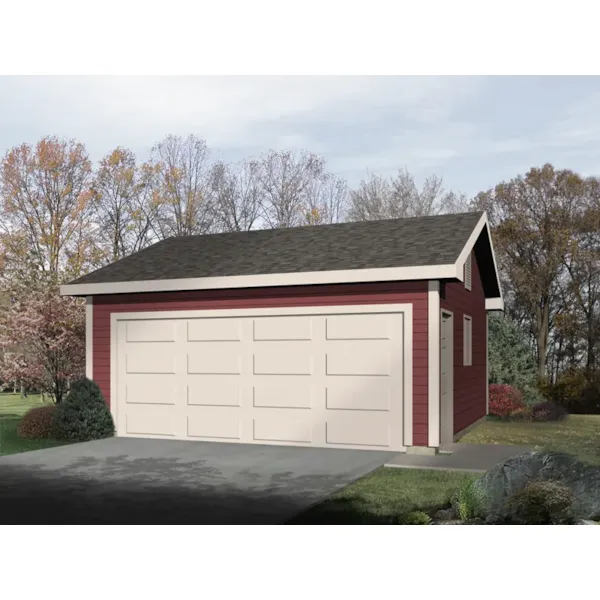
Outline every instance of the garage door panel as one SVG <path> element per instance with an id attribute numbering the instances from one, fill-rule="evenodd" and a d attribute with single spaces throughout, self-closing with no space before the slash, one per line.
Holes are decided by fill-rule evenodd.
<path id="1" fill-rule="evenodd" d="M 176 374 L 176 357 L 174 345 L 165 345 L 161 344 L 160 349 L 157 349 L 156 344 L 146 343 L 138 343 L 129 347 L 126 353 L 126 370 L 127 374 L 143 374 L 147 375 Z"/>
<path id="2" fill-rule="evenodd" d="M 339 375 L 358 376 L 389 376 L 391 363 L 390 345 L 383 342 L 375 342 L 367 341 L 361 342 L 351 341 L 338 344 L 327 345 L 326 358 L 326 375 L 331 376 Z"/>
<path id="3" fill-rule="evenodd" d="M 208 343 L 189 344 L 187 357 L 188 357 L 187 374 L 224 375 L 241 375 L 241 348 L 237 345 L 232 345 L 228 343 L 216 345 Z"/>
<path id="4" fill-rule="evenodd" d="M 126 433 L 134 435 L 148 435 L 175 436 L 177 432 L 177 415 L 174 407 L 168 406 L 153 406 L 151 411 L 145 409 L 143 405 L 129 406 L 126 416 Z"/>
<path id="5" fill-rule="evenodd" d="M 301 345 L 285 342 L 275 344 L 270 344 L 263 346 L 255 346 L 254 357 L 254 364 L 253 373 L 256 375 L 311 375 L 313 372 L 313 348 L 309 345 Z"/>
<path id="6" fill-rule="evenodd" d="M 137 342 L 174 342 L 176 333 L 176 321 L 165 321 L 157 320 L 152 322 L 144 321 L 131 321 L 126 323 L 126 339 L 128 343 Z"/>
<path id="7" fill-rule="evenodd" d="M 326 420 L 326 443 L 330 445 L 344 445 L 390 447 L 390 421 L 386 413 L 365 412 L 359 413 L 340 412 L 336 414 L 328 413 Z"/>
<path id="8" fill-rule="evenodd" d="M 384 378 L 354 377 L 340 377 L 327 380 L 326 388 L 326 409 L 331 410 L 385 411 L 391 411 L 391 391 L 389 381 Z"/>
<path id="9" fill-rule="evenodd" d="M 253 441 L 281 442 L 291 442 L 309 444 L 312 442 L 312 421 L 313 417 L 309 411 L 296 410 L 292 409 L 265 409 L 260 411 L 256 411 L 253 423 Z"/>
<path id="10" fill-rule="evenodd" d="M 198 341 L 241 341 L 242 337 L 242 319 L 217 318 L 211 319 L 199 319 L 187 321 L 187 340 L 191 342 Z"/>
<path id="11" fill-rule="evenodd" d="M 286 383 L 272 384 L 266 381 L 257 385 L 253 386 L 253 406 L 260 408 L 294 408 L 307 409 L 311 408 L 314 390 L 312 385 L 306 383 L 306 380 L 302 381 L 288 381 Z"/>
<path id="12" fill-rule="evenodd" d="M 254 341 L 279 341 L 281 340 L 310 341 L 312 337 L 311 317 L 296 316 L 298 317 L 282 317 L 260 318 L 254 319 Z"/>
<path id="13" fill-rule="evenodd" d="M 199 375 L 194 375 L 189 381 L 187 388 L 187 405 L 214 406 L 223 406 L 240 407 L 242 403 L 243 387 L 236 381 L 223 381 L 223 377 L 215 377 Z"/>
<path id="14" fill-rule="evenodd" d="M 387 340 L 392 338 L 392 320 L 391 315 L 385 314 L 377 315 L 368 314 L 364 315 L 348 315 L 326 316 L 326 339 L 331 340 Z"/>
<path id="15" fill-rule="evenodd" d="M 130 377 L 125 386 L 125 402 L 128 404 L 156 404 L 173 405 L 177 403 L 178 386 L 176 378 L 172 375 L 154 375 L 150 378 L 138 375 Z"/>
<path id="16" fill-rule="evenodd" d="M 192 406 L 187 417 L 187 435 L 194 438 L 207 438 L 227 440 L 240 440 L 242 423 L 240 416 L 240 411 L 233 407 L 214 407 Z"/>

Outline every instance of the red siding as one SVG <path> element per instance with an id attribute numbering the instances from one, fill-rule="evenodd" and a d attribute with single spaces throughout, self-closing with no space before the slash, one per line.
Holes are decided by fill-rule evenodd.
<path id="1" fill-rule="evenodd" d="M 440 307 L 453 311 L 454 317 L 454 434 L 486 415 L 486 392 L 487 380 L 486 363 L 487 359 L 485 298 L 474 253 L 472 259 L 472 290 L 467 290 L 461 282 L 446 283 Z M 463 366 L 463 317 L 464 313 L 472 317 L 472 366 Z"/>
<path id="2" fill-rule="evenodd" d="M 329 286 L 242 289 L 96 296 L 93 300 L 93 378 L 99 385 L 106 399 L 110 404 L 110 314 L 114 312 L 250 308 L 269 307 L 402 303 L 413 303 L 413 341 L 414 345 L 413 364 L 413 445 L 427 445 L 427 405 L 428 401 L 427 360 L 428 343 L 427 330 L 427 282 L 392 282 L 387 283 L 335 285 Z"/>

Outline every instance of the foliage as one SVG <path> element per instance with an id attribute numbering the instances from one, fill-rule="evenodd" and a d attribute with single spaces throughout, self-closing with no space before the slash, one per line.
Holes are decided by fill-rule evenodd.
<path id="1" fill-rule="evenodd" d="M 31 438 L 47 439 L 52 437 L 53 429 L 53 419 L 56 408 L 56 405 L 46 405 L 32 408 L 23 416 L 18 425 L 17 432 L 20 437 Z"/>
<path id="2" fill-rule="evenodd" d="M 551 401 L 547 401 L 536 405 L 532 409 L 532 419 L 535 421 L 560 421 L 566 419 L 568 413 L 564 407 Z"/>
<path id="3" fill-rule="evenodd" d="M 528 420 L 532 418 L 532 408 L 528 406 L 523 406 L 525 407 L 515 409 L 511 412 L 509 416 L 510 420 Z"/>
<path id="4" fill-rule="evenodd" d="M 508 515 L 512 523 L 537 525 L 552 524 L 567 524 L 573 522 L 569 510 L 574 500 L 573 494 L 569 488 L 557 481 L 544 480 L 531 482 L 528 486 L 512 495 L 507 502 Z"/>
<path id="5" fill-rule="evenodd" d="M 10 305 L 0 312 L 0 349 L 4 352 L 0 361 L 0 378 L 4 381 L 21 381 L 28 387 L 42 391 L 50 395 L 59 404 L 67 392 L 69 380 L 83 375 L 85 363 L 85 309 L 80 299 L 60 296 L 56 287 L 50 287 L 46 289 L 13 289 Z"/>
<path id="6" fill-rule="evenodd" d="M 54 420 L 54 434 L 56 438 L 74 441 L 86 441 L 105 438 L 114 435 L 114 423 L 109 409 L 97 384 L 86 377 L 73 383 L 72 387 L 65 401 L 57 407 Z"/>
<path id="7" fill-rule="evenodd" d="M 534 358 L 532 350 L 521 327 L 509 317 L 503 314 L 491 313 L 488 320 L 489 334 L 489 384 L 507 384 L 522 391 L 524 402 L 529 405 L 542 401 L 543 397 L 537 386 L 537 376 Z"/>
<path id="8" fill-rule="evenodd" d="M 466 479 L 461 484 L 459 488 L 453 496 L 451 500 L 451 504 L 457 515 L 462 521 L 482 516 L 482 507 L 484 498 L 481 492 L 475 485 L 475 479 Z"/>
<path id="9" fill-rule="evenodd" d="M 399 518 L 399 524 L 408 525 L 426 525 L 430 524 L 432 520 L 430 516 L 425 513 L 421 511 L 413 511 L 404 515 Z"/>
<path id="10" fill-rule="evenodd" d="M 523 400 L 520 392 L 512 386 L 503 384 L 491 384 L 489 387 L 489 414 L 493 416 L 504 417 L 508 417 L 515 411 L 523 407 Z"/>
<path id="11" fill-rule="evenodd" d="M 550 400 L 563 406 L 571 413 L 578 414 L 600 414 L 600 371 L 593 371 L 583 368 L 570 368 L 559 376 L 558 380 L 554 383 L 547 384 L 544 388 L 544 393 Z"/>

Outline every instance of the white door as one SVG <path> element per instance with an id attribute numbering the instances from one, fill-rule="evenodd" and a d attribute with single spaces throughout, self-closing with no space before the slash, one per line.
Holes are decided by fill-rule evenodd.
<path id="1" fill-rule="evenodd" d="M 441 432 L 441 443 L 449 443 L 453 442 L 453 411 L 453 317 L 451 313 L 443 311 L 441 320 L 440 369 Z"/>
<path id="2" fill-rule="evenodd" d="M 121 436 L 153 437 L 212 441 L 330 447 L 403 450 L 403 354 L 404 332 L 403 313 L 293 314 L 276 315 L 276 309 L 257 311 L 230 311 L 236 316 L 226 316 L 228 311 L 197 312 L 198 318 L 181 318 L 175 313 L 145 313 L 144 318 L 116 320 L 116 358 L 116 412 L 117 434 Z"/>

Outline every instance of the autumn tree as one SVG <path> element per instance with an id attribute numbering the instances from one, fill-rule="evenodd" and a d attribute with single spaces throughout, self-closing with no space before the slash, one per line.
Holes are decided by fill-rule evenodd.
<path id="1" fill-rule="evenodd" d="M 323 224 L 331 224 L 341 222 L 345 219 L 347 208 L 349 191 L 346 181 L 330 173 L 323 173 L 321 177 L 314 179 L 308 189 L 305 210 L 304 224 L 310 225 Z"/>
<path id="2" fill-rule="evenodd" d="M 34 270 L 59 278 L 62 273 L 69 277 L 79 276 L 88 266 L 87 261 L 92 254 L 93 232 L 90 228 L 91 204 L 90 186 L 92 166 L 83 145 L 73 140 L 63 140 L 53 137 L 45 137 L 35 147 L 25 144 L 9 150 L 0 165 L 0 226 L 2 230 L 2 263 L 10 269 L 10 263 L 18 264 L 26 260 Z"/>
<path id="3" fill-rule="evenodd" d="M 184 138 L 173 135 L 169 135 L 152 148 L 150 159 L 146 165 L 146 171 L 155 171 L 154 205 L 156 209 L 154 228 L 160 238 L 208 233 L 213 229 L 215 222 L 215 213 L 212 190 L 210 153 L 205 141 L 193 135 Z"/>
<path id="4" fill-rule="evenodd" d="M 559 280 L 564 267 L 570 241 L 575 231 L 575 213 L 582 203 L 585 190 L 584 180 L 570 170 L 556 170 L 549 163 L 540 168 L 533 168 L 523 177 L 519 176 L 477 196 L 475 202 L 477 207 L 487 211 L 494 231 L 494 241 L 504 278 L 512 283 L 514 302 L 520 304 L 528 314 L 532 315 L 531 324 L 536 341 L 537 371 L 540 380 L 545 380 L 547 373 L 547 357 L 552 320 L 559 303 Z"/>
<path id="5" fill-rule="evenodd" d="M 85 311 L 82 306 L 81 299 L 59 296 L 57 287 L 47 286 L 42 289 L 30 289 L 9 297 L 9 305 L 0 312 L 0 348 L 2 352 L 2 358 L 0 362 L 0 378 L 4 381 L 21 381 L 27 386 L 38 390 L 51 396 L 56 403 L 60 403 L 67 393 L 70 380 L 82 376 L 85 369 Z"/>

